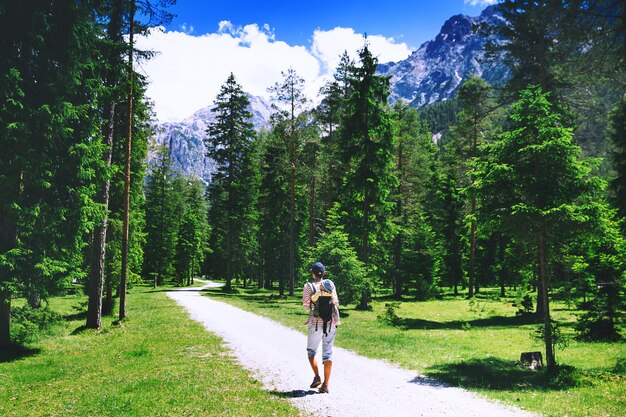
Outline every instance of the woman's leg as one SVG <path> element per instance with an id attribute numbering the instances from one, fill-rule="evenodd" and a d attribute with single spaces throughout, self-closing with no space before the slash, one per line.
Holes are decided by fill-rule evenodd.
<path id="1" fill-rule="evenodd" d="M 323 333 L 320 327 L 317 331 L 315 325 L 310 325 L 308 329 L 307 347 L 308 359 L 315 376 L 319 378 L 319 372 L 318 365 L 316 359 L 316 352 L 322 339 Z"/>
<path id="2" fill-rule="evenodd" d="M 322 339 L 322 344 L 323 354 L 322 356 L 324 368 L 324 380 L 321 387 L 321 391 L 328 392 L 328 386 L 332 370 L 332 349 L 334 344 L 334 340 L 336 333 L 336 326 L 331 326 L 327 334 Z"/>

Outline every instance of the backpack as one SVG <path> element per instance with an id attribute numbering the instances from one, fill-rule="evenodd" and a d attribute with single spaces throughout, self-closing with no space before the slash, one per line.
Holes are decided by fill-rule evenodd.
<path id="1" fill-rule="evenodd" d="M 312 283 L 308 283 L 311 289 L 312 311 L 315 317 L 322 319 L 323 323 L 323 332 L 326 336 L 332 325 L 332 317 L 334 306 L 332 299 L 332 294 L 324 291 L 320 291 L 320 293 L 317 297 L 316 301 L 313 301 L 313 296 L 317 291 L 315 287 Z M 316 331 L 317 329 L 317 321 L 316 323 Z"/>

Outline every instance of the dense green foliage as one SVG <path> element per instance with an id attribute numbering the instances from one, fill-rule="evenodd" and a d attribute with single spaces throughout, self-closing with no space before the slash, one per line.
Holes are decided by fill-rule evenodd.
<path id="1" fill-rule="evenodd" d="M 495 47 L 513 72 L 507 85 L 496 91 L 474 75 L 461 84 L 456 99 L 417 111 L 400 102 L 389 106 L 390 80 L 377 74 L 377 62 L 366 41 L 355 63 L 344 53 L 332 80 L 320 91 L 321 105 L 309 109 L 303 79 L 290 68 L 271 90 L 275 110 L 267 131 L 253 131 L 248 98 L 231 74 L 216 98 L 205 144 L 216 169 L 208 185 L 172 169 L 168 147 L 148 148 L 154 132 L 150 107 L 145 97 L 146 81 L 126 65 L 127 59 L 142 52 L 128 50 L 131 13 L 128 2 L 113 0 L 92 2 L 41 2 L 31 6 L 13 0 L 0 5 L 0 174 L 0 345 L 10 342 L 11 299 L 23 296 L 35 310 L 74 281 L 84 283 L 89 299 L 87 327 L 100 328 L 102 312 L 111 313 L 114 295 L 122 280 L 125 138 L 132 137 L 130 200 L 129 283 L 190 285 L 197 274 L 225 280 L 227 290 L 238 282 L 294 295 L 312 260 L 322 261 L 338 287 L 343 303 L 355 303 L 366 311 L 377 293 L 426 301 L 452 288 L 455 295 L 478 296 L 484 287 L 499 287 L 501 297 L 512 291 L 522 307 L 520 317 L 542 319 L 548 363 L 554 368 L 550 301 L 561 300 L 582 310 L 576 327 L 581 341 L 619 340 L 624 304 L 625 267 L 624 218 L 624 3 L 611 1 L 533 2 L 506 0 L 499 7 L 509 24 L 497 30 L 507 40 Z M 168 18 L 162 10 L 171 0 L 155 2 L 139 1 L 137 33 Z M 30 322 L 22 310 L 15 310 L 16 323 Z M 13 339 L 25 341 L 22 331 L 16 328 Z M 132 94 L 127 90 L 131 77 L 136 80 Z"/>
<path id="2" fill-rule="evenodd" d="M 49 297 L 62 293 L 71 282 L 84 282 L 89 299 L 88 327 L 100 328 L 102 312 L 111 313 L 113 292 L 120 280 L 121 239 L 124 181 L 122 168 L 126 163 L 124 138 L 132 136 L 132 152 L 130 160 L 130 235 L 127 250 L 129 285 L 140 281 L 143 259 L 144 235 L 143 188 L 145 176 L 148 138 L 153 134 L 151 111 L 145 97 L 146 81 L 125 63 L 130 50 L 124 36 L 129 31 L 130 9 L 126 2 L 114 0 L 91 2 L 41 2 L 31 5 L 14 1 L 3 3 L 0 13 L 2 63 L 0 67 L 0 94 L 3 98 L 0 108 L 0 149 L 5 156 L 0 165 L 0 344 L 10 343 L 11 298 L 25 295 L 31 308 L 38 309 Z M 138 2 L 139 14 L 148 19 L 134 27 L 138 32 L 168 19 L 168 14 L 161 8 L 173 2 L 168 0 L 159 2 Z M 131 73 L 136 79 L 131 93 L 126 85 Z M 129 116 L 131 96 L 135 103 Z M 128 131 L 130 117 L 133 131 Z M 102 295 L 107 287 L 103 307 Z"/>
<path id="3" fill-rule="evenodd" d="M 250 248 L 255 242 L 250 233 L 254 226 L 251 216 L 256 200 L 257 181 L 256 166 L 253 162 L 256 143 L 256 137 L 251 120 L 252 116 L 248 109 L 249 101 L 232 72 L 218 94 L 212 111 L 216 121 L 209 126 L 206 140 L 207 156 L 216 162 L 217 166 L 209 187 L 210 219 L 213 229 L 211 245 L 215 250 L 212 257 L 212 273 L 226 277 L 226 288 L 229 289 L 234 275 L 239 276 L 251 270 L 246 266 L 251 262 L 249 258 L 250 252 L 254 253 L 254 248 Z"/>

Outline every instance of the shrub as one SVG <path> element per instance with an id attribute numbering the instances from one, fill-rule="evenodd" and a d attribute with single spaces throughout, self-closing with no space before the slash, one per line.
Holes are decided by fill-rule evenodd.
<path id="1" fill-rule="evenodd" d="M 390 325 L 395 326 L 399 325 L 401 320 L 399 316 L 397 315 L 396 311 L 400 306 L 400 302 L 393 302 L 389 303 L 385 303 L 385 310 L 383 314 L 377 316 L 377 319 L 382 322 Z"/>
<path id="2" fill-rule="evenodd" d="M 30 342 L 36 340 L 42 332 L 49 330 L 54 325 L 61 321 L 63 317 L 59 314 L 53 311 L 49 307 L 37 308 L 34 309 L 29 306 L 24 306 L 11 309 L 11 340 L 19 344 Z"/>
<path id="3" fill-rule="evenodd" d="M 588 305 L 589 309 L 583 314 L 579 318 L 576 328 L 578 334 L 577 339 L 584 341 L 595 341 L 616 342 L 622 339 L 617 327 L 617 322 L 619 319 L 619 314 L 616 307 L 620 304 L 619 295 L 619 291 L 612 288 L 604 289 L 599 290 L 592 301 Z"/>
<path id="4" fill-rule="evenodd" d="M 532 314 L 534 307 L 534 303 L 532 295 L 527 293 L 523 295 L 518 295 L 514 303 L 513 302 L 513 306 L 518 308 L 515 314 L 518 316 L 522 316 Z"/>
<path id="5" fill-rule="evenodd" d="M 364 265 L 358 258 L 355 250 L 350 244 L 348 236 L 344 231 L 342 226 L 338 222 L 336 214 L 331 210 L 330 214 L 332 221 L 329 221 L 328 231 L 321 236 L 311 254 L 309 261 L 306 265 L 307 269 L 306 275 L 308 276 L 308 266 L 315 261 L 321 261 L 326 267 L 326 278 L 330 279 L 335 283 L 339 298 L 342 304 L 346 304 L 358 301 L 362 297 L 363 293 L 371 292 L 372 288 L 372 283 L 366 279 L 366 270 Z"/>

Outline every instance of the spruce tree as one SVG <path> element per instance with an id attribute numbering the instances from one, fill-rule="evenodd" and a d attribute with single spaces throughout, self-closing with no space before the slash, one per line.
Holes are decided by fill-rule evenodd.
<path id="1" fill-rule="evenodd" d="M 208 157 L 216 162 L 216 171 L 212 178 L 209 190 L 209 198 L 214 239 L 217 243 L 213 250 L 218 251 L 225 263 L 226 290 L 230 290 L 236 267 L 243 259 L 244 236 L 247 229 L 252 223 L 249 213 L 254 209 L 253 174 L 253 159 L 256 137 L 251 120 L 252 116 L 249 109 L 249 101 L 232 72 L 218 94 L 212 111 L 215 115 L 215 122 L 211 123 L 207 131 L 208 137 L 205 141 Z"/>
<path id="2" fill-rule="evenodd" d="M 466 186 L 469 180 L 468 171 L 472 170 L 471 160 L 479 157 L 479 146 L 484 142 L 484 138 L 490 136 L 488 116 L 493 110 L 494 106 L 490 87 L 485 81 L 471 74 L 460 88 L 457 94 L 457 100 L 460 110 L 457 116 L 457 123 L 451 128 L 457 154 L 460 160 L 460 177 L 462 186 Z M 475 280 L 476 271 L 477 229 L 476 211 L 478 202 L 476 196 L 471 195 L 464 198 L 469 199 L 469 209 L 466 210 L 470 225 L 468 264 L 468 298 L 473 297 L 477 284 Z"/>
<path id="3" fill-rule="evenodd" d="M 485 215 L 500 215 L 504 228 L 532 248 L 530 255 L 537 258 L 541 306 L 540 312 L 543 317 L 547 364 L 550 371 L 555 369 L 555 360 L 552 341 L 552 328 L 549 305 L 549 292 L 551 264 L 552 257 L 567 240 L 572 238 L 577 228 L 588 221 L 589 211 L 593 208 L 594 182 L 588 179 L 590 169 L 579 160 L 580 148 L 573 143 L 571 130 L 560 125 L 558 115 L 554 113 L 547 94 L 535 85 L 521 92 L 521 99 L 514 105 L 512 117 L 512 129 L 501 134 L 498 141 L 490 145 L 487 161 L 483 163 L 479 181 L 474 185 L 479 188 Z"/>
<path id="4" fill-rule="evenodd" d="M 611 123 L 612 130 L 610 138 L 612 145 L 612 161 L 615 174 L 611 181 L 611 186 L 613 193 L 613 202 L 618 211 L 618 215 L 621 217 L 622 221 L 621 225 L 624 236 L 626 236 L 626 94 L 613 111 Z"/>
<path id="5" fill-rule="evenodd" d="M 52 3 L 24 4 L 20 2 L 9 2 L 0 9 L 0 48 L 3 58 L 0 67 L 0 92 L 7 100 L 2 106 L 0 125 L 4 160 L 0 166 L 1 189 L 0 232 L 0 306 L 0 343 L 8 343 L 10 300 L 16 294 L 25 295 L 31 307 L 39 307 L 41 300 L 62 290 L 69 281 L 83 278 L 82 255 L 86 240 L 98 215 L 98 208 L 94 203 L 93 176 L 103 151 L 97 132 L 99 120 L 96 110 L 100 84 L 94 63 L 99 59 L 97 44 L 99 36 L 89 5 L 70 2 L 60 4 Z"/>
<path id="6" fill-rule="evenodd" d="M 350 95 L 352 87 L 349 80 L 355 64 L 344 51 L 332 80 L 327 83 L 320 91 L 322 98 L 321 102 L 316 111 L 321 133 L 319 165 L 321 169 L 320 194 L 322 201 L 323 212 L 330 210 L 336 203 L 346 168 L 342 161 L 340 153 L 341 127 L 346 115 L 346 102 Z"/>
<path id="7" fill-rule="evenodd" d="M 174 277 L 174 268 L 173 263 L 176 240 L 176 235 L 178 231 L 178 214 L 176 208 L 177 201 L 181 198 L 175 190 L 173 185 L 175 174 L 171 166 L 171 159 L 169 151 L 164 145 L 157 149 L 157 159 L 149 174 L 146 186 L 145 221 L 146 244 L 144 249 L 143 274 L 146 278 L 153 280 L 155 286 L 163 285 L 166 279 Z M 121 215 L 118 219 L 121 226 Z"/>
<path id="8" fill-rule="evenodd" d="M 105 89 L 101 102 L 102 121 L 102 135 L 105 148 L 103 155 L 103 166 L 99 175 L 99 184 L 97 184 L 96 202 L 102 205 L 103 212 L 101 217 L 96 224 L 93 235 L 89 274 L 85 286 L 88 297 L 87 319 L 86 324 L 87 328 L 100 328 L 103 307 L 102 302 L 103 284 L 105 280 L 107 229 L 109 225 L 109 208 L 111 177 L 111 168 L 115 133 L 116 111 L 117 102 L 121 101 L 118 87 L 121 79 L 121 46 L 123 46 L 122 33 L 122 1 L 112 1 L 107 11 L 103 10 L 104 18 L 109 18 L 106 27 L 106 36 L 102 38 L 103 74 L 103 81 Z"/>
<path id="9" fill-rule="evenodd" d="M 297 74 L 293 68 L 289 68 L 286 72 L 282 72 L 283 80 L 277 83 L 268 90 L 272 93 L 272 100 L 278 105 L 274 106 L 282 111 L 280 113 L 285 118 L 288 126 L 287 135 L 287 139 L 289 146 L 289 154 L 290 174 L 289 178 L 290 200 L 289 243 L 289 295 L 294 296 L 296 251 L 296 177 L 299 163 L 297 156 L 302 144 L 302 140 L 297 125 L 298 121 L 298 117 L 307 101 L 304 95 L 304 79 Z"/>
<path id="10" fill-rule="evenodd" d="M 347 166 L 339 201 L 346 231 L 349 235 L 360 259 L 366 266 L 371 275 L 380 277 L 384 272 L 388 256 L 388 246 L 393 239 L 394 229 L 391 219 L 393 205 L 390 194 L 397 185 L 397 180 L 392 172 L 394 139 L 392 132 L 392 124 L 387 107 L 387 100 L 389 93 L 389 78 L 376 75 L 377 61 L 366 44 L 359 53 L 360 65 L 354 69 L 353 76 L 350 80 L 352 93 L 346 103 L 346 118 L 342 127 L 340 151 L 341 161 Z M 369 289 L 364 289 L 359 307 L 368 310 L 370 296 Z"/>
<path id="11" fill-rule="evenodd" d="M 287 126 L 284 119 L 277 117 L 272 117 L 272 130 L 261 137 L 262 141 L 260 154 L 260 186 L 258 200 L 259 236 L 260 266 L 259 287 L 271 289 L 273 282 L 278 281 L 280 296 L 284 295 L 286 277 L 289 277 L 288 264 L 288 251 L 283 250 L 285 243 L 289 241 L 290 197 L 288 184 L 290 172 L 288 143 L 285 139 L 287 132 Z"/>
<path id="12" fill-rule="evenodd" d="M 194 276 L 198 275 L 204 258 L 208 228 L 206 212 L 206 205 L 204 199 L 204 187 L 199 179 L 189 178 L 183 178 L 182 184 L 184 189 L 183 197 L 184 205 L 184 213 L 182 216 L 178 230 L 177 239 L 175 261 L 178 285 L 184 284 L 189 286 L 193 281 Z"/>
<path id="13" fill-rule="evenodd" d="M 428 190 L 432 185 L 434 159 L 436 148 L 432 142 L 430 134 L 420 120 L 417 110 L 399 101 L 395 103 L 392 114 L 394 125 L 395 144 L 394 155 L 394 172 L 399 181 L 397 189 L 393 194 L 393 200 L 395 204 L 394 222 L 398 231 L 393 241 L 394 277 L 394 294 L 397 299 L 401 297 L 408 282 L 413 281 L 419 299 L 427 298 L 434 279 L 434 252 L 431 227 L 426 220 L 425 206 Z"/>

